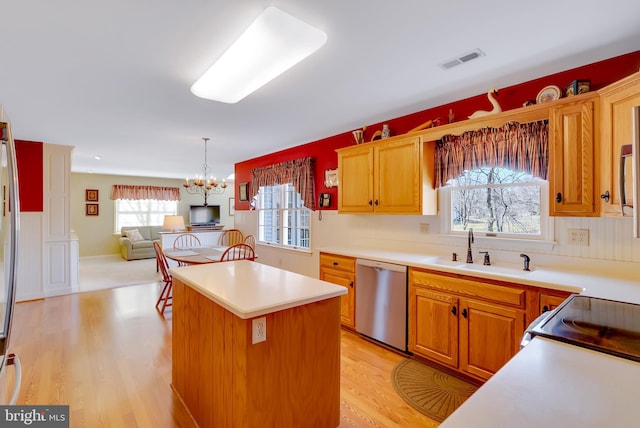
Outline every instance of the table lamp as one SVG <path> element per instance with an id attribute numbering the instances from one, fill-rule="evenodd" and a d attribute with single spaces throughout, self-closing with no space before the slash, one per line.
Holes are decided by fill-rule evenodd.
<path id="1" fill-rule="evenodd" d="M 172 232 L 176 232 L 179 230 L 185 230 L 185 225 L 184 221 L 183 216 L 175 215 L 165 215 L 164 218 L 163 227 L 162 225 L 163 230 L 169 230 Z"/>

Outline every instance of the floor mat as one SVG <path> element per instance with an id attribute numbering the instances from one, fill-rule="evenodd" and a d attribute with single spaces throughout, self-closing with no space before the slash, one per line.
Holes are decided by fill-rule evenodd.
<path id="1" fill-rule="evenodd" d="M 397 393 L 411 406 L 423 414 L 437 421 L 441 422 L 447 417 L 478 389 L 478 387 L 448 374 L 412 359 L 404 359 L 392 370 L 392 383 Z"/>

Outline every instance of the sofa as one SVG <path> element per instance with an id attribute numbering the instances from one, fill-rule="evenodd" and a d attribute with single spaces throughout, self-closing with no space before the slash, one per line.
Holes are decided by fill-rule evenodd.
<path id="1" fill-rule="evenodd" d="M 154 241 L 160 242 L 160 237 L 159 232 L 162 231 L 162 226 L 138 226 L 134 227 L 121 227 L 120 247 L 122 257 L 127 260 L 131 260 L 155 258 L 155 252 L 153 244 Z"/>

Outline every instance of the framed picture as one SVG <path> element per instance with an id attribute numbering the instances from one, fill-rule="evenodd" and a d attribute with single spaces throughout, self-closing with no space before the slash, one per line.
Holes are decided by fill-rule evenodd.
<path id="1" fill-rule="evenodd" d="M 235 199 L 234 197 L 230 197 L 229 199 L 229 203 L 228 207 L 229 211 L 229 216 L 234 216 L 235 210 Z"/>
<path id="2" fill-rule="evenodd" d="M 99 214 L 99 204 L 92 204 L 88 203 L 87 205 L 86 203 L 86 216 L 98 216 Z"/>
<path id="3" fill-rule="evenodd" d="M 99 191 L 94 189 L 86 189 L 85 192 L 85 198 L 87 202 L 98 202 L 99 195 Z"/>
<path id="4" fill-rule="evenodd" d="M 240 183 L 239 186 L 239 201 L 248 201 L 248 186 L 249 186 L 248 182 L 244 182 L 246 183 Z"/>
<path id="5" fill-rule="evenodd" d="M 329 188 L 338 186 L 338 172 L 337 168 L 332 170 L 325 170 L 325 187 Z"/>

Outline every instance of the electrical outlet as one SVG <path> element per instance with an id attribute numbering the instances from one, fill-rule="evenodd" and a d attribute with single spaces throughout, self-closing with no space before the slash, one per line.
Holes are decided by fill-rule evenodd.
<path id="1" fill-rule="evenodd" d="M 430 231 L 430 224 L 428 223 L 420 223 L 420 232 L 423 233 L 429 233 Z"/>
<path id="2" fill-rule="evenodd" d="M 266 341 L 266 317 L 261 317 L 252 320 L 252 344 L 254 344 Z"/>
<path id="3" fill-rule="evenodd" d="M 581 246 L 589 246 L 589 229 L 568 229 L 568 233 L 569 243 L 574 244 Z"/>

